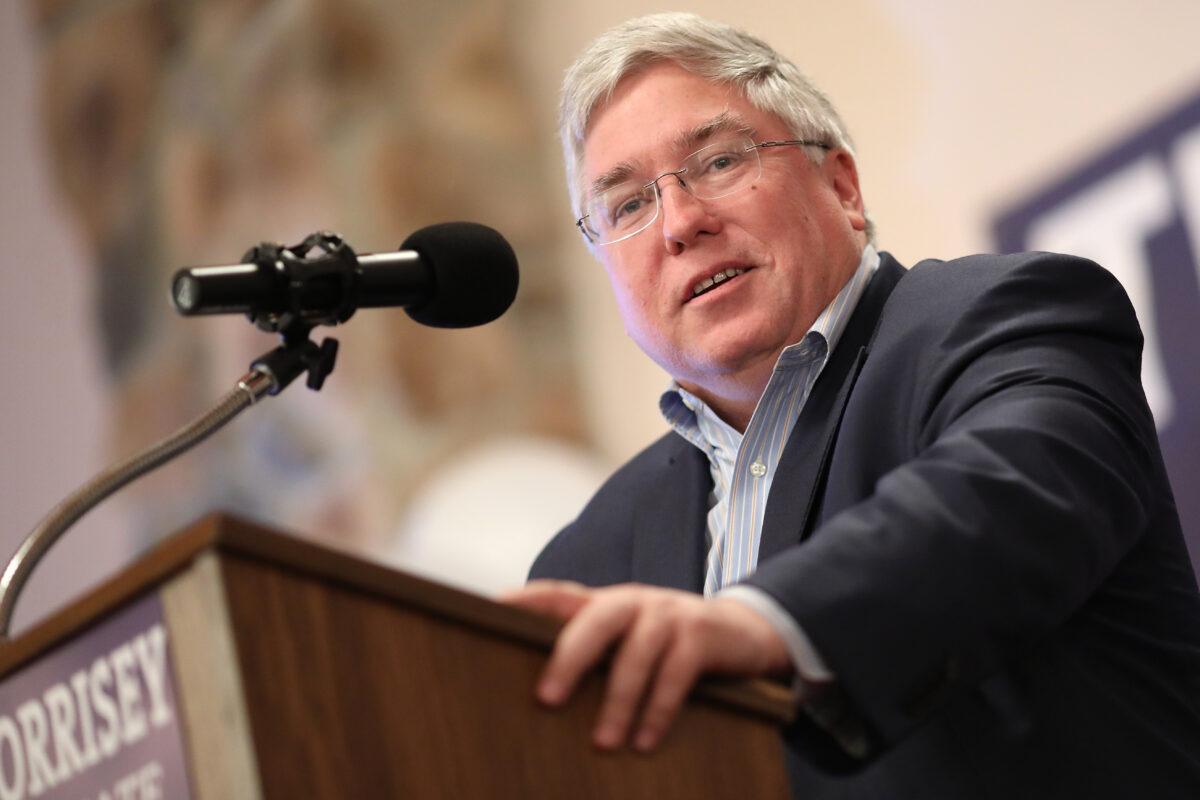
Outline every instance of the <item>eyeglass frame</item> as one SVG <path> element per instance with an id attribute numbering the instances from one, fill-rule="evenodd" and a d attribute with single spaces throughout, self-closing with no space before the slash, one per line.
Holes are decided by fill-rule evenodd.
<path id="1" fill-rule="evenodd" d="M 588 243 L 597 246 L 607 246 L 621 242 L 639 234 L 653 225 L 660 215 L 662 206 L 661 189 L 657 182 L 668 176 L 680 176 L 688 170 L 685 166 L 679 169 L 666 171 L 641 186 L 640 191 L 654 186 L 655 212 L 643 227 L 608 242 L 596 242 L 588 232 L 585 222 L 592 214 L 586 214 L 575 221 L 575 225 L 585 238 Z M 760 149 L 787 146 L 817 147 L 826 151 L 833 149 L 832 145 L 821 141 L 799 140 L 769 140 L 756 143 L 748 137 L 744 140 L 750 143 L 750 147 L 745 148 L 744 152 L 756 151 Z M 710 198 L 697 199 L 718 199 L 735 194 L 747 187 L 741 186 L 725 194 Z M 683 158 L 684 162 L 713 145 L 706 145 Z M 695 197 L 685 181 L 679 180 L 680 186 L 691 196 Z M 758 162 L 761 176 L 761 160 Z"/>

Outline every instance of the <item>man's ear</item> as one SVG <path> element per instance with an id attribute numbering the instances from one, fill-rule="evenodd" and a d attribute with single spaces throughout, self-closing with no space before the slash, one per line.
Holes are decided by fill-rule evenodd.
<path id="1" fill-rule="evenodd" d="M 834 190 L 852 228 L 857 231 L 865 231 L 867 226 L 865 208 L 860 190 L 856 163 L 853 155 L 844 149 L 833 149 L 827 153 L 822 165 L 828 181 Z"/>

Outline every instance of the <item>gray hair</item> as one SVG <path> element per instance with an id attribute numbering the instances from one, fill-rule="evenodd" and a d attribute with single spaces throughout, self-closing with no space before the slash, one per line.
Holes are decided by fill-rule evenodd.
<path id="1" fill-rule="evenodd" d="M 582 160 L 587 127 L 595 107 L 611 98 L 619 82 L 630 73 L 655 62 L 669 61 L 713 82 L 724 82 L 738 87 L 752 106 L 781 118 L 797 139 L 817 141 L 855 153 L 848 130 L 830 101 L 796 66 L 764 42 L 744 31 L 688 13 L 659 13 L 629 20 L 600 35 L 567 70 L 562 87 L 559 126 L 572 206 L 577 216 L 582 215 Z M 826 151 L 805 147 L 809 157 L 819 162 Z M 868 239 L 873 238 L 873 226 L 868 222 Z"/>

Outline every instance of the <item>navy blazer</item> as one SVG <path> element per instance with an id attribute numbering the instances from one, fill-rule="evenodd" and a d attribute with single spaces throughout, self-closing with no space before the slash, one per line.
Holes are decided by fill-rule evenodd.
<path id="1" fill-rule="evenodd" d="M 837 676 L 837 688 L 813 703 L 785 733 L 787 763 L 797 798 L 1200 798 L 1200 601 L 1140 380 L 1141 334 L 1127 297 L 1112 275 L 1085 260 L 1057 255 L 975 256 L 950 262 L 924 261 L 907 271 L 886 253 L 796 423 L 778 469 L 765 513 L 758 570 L 745 581 L 772 595 L 798 621 Z M 531 577 L 560 577 L 597 585 L 634 581 L 700 591 L 703 583 L 710 474 L 703 453 L 670 432 L 617 471 L 573 523 L 552 540 L 531 569 Z"/>

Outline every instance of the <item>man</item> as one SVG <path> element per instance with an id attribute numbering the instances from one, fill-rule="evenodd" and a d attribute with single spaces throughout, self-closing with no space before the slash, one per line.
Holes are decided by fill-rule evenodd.
<path id="1" fill-rule="evenodd" d="M 565 702 L 584 673 L 612 653 L 606 692 L 592 738 L 602 748 L 654 749 L 698 676 L 710 672 L 794 678 L 803 713 L 786 734 L 789 770 L 797 797 L 1200 797 L 1200 604 L 1139 379 L 1141 337 L 1128 300 L 1109 274 L 1082 259 L 1042 254 L 923 262 L 908 270 L 874 249 L 849 137 L 831 104 L 788 62 L 756 38 L 690 15 L 668 14 L 633 20 L 601 36 L 567 72 L 561 126 L 571 189 L 581 231 L 609 276 L 628 333 L 675 380 L 660 405 L 673 430 L 618 471 L 533 565 L 531 582 L 510 601 L 567 620 L 536 693 L 548 705 Z"/>

